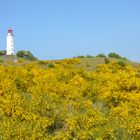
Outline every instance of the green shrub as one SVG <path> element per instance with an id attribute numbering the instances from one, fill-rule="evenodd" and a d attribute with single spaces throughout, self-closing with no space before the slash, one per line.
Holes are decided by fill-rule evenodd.
<path id="1" fill-rule="evenodd" d="M 49 65 L 48 63 L 48 68 L 54 68 L 54 64 L 50 63 Z"/>
<path id="2" fill-rule="evenodd" d="M 22 63 L 24 61 L 22 60 L 18 60 L 18 63 Z"/>
<path id="3" fill-rule="evenodd" d="M 121 60 L 120 59 L 117 63 L 122 67 L 125 67 L 126 66 L 126 62 Z"/>
<path id="4" fill-rule="evenodd" d="M 39 60 L 38 63 L 39 64 L 45 65 L 49 63 L 48 61 L 44 60 Z"/>
<path id="5" fill-rule="evenodd" d="M 95 56 L 88 55 L 85 57 L 89 58 L 93 58 Z"/>
<path id="6" fill-rule="evenodd" d="M 20 51 L 18 51 L 16 55 L 18 56 L 16 57 L 26 58 L 24 59 L 31 60 L 37 60 L 37 59 L 31 52 L 27 50 L 28 51 L 22 50 Z"/>
<path id="7" fill-rule="evenodd" d="M 106 55 L 101 53 L 102 54 L 99 54 L 95 57 L 106 57 Z"/>
<path id="8" fill-rule="evenodd" d="M 108 57 L 113 58 L 121 59 L 121 56 L 118 54 L 114 52 L 111 53 L 110 54 L 109 52 Z"/>
<path id="9" fill-rule="evenodd" d="M 124 57 L 121 57 L 121 59 L 127 61 L 128 59 Z"/>
<path id="10" fill-rule="evenodd" d="M 87 67 L 90 67 L 90 64 L 87 64 Z"/>
<path id="11" fill-rule="evenodd" d="M 0 53 L 0 55 L 6 55 L 6 50 L 1 50 Z"/>
<path id="12" fill-rule="evenodd" d="M 109 59 L 105 57 L 104 60 L 105 65 L 106 64 L 110 63 Z"/>
<path id="13" fill-rule="evenodd" d="M 85 58 L 85 56 L 77 56 L 77 58 Z"/>

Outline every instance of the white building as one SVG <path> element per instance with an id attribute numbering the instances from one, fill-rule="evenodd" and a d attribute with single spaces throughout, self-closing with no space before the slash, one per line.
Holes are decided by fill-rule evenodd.
<path id="1" fill-rule="evenodd" d="M 7 45 L 6 52 L 7 50 L 6 54 L 9 55 L 14 55 L 14 41 L 13 30 L 11 29 L 8 30 L 7 39 Z"/>

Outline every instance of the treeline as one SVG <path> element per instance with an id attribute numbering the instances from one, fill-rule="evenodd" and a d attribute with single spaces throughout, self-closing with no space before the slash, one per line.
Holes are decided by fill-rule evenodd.
<path id="1" fill-rule="evenodd" d="M 123 57 L 118 54 L 114 52 L 109 53 L 108 55 L 106 55 L 102 53 L 95 56 L 89 55 L 83 56 L 83 55 L 75 57 L 73 58 L 93 58 L 97 57 L 108 58 L 106 57 L 110 58 L 114 58 L 123 60 L 127 60 L 127 58 Z"/>
<path id="2" fill-rule="evenodd" d="M 36 60 L 38 59 L 28 50 L 19 50 L 18 52 L 17 50 L 16 56 L 20 58 L 23 58 L 29 60 L 33 60 L 31 61 Z M 6 50 L 1 50 L 0 53 L 1 57 L 3 55 L 6 55 Z"/>
<path id="3" fill-rule="evenodd" d="M 123 57 L 118 54 L 114 52 L 109 53 L 108 55 L 106 55 L 102 53 L 95 56 L 89 55 L 84 56 L 82 55 L 74 57 L 75 58 L 93 58 L 97 57 L 104 58 L 105 61 L 109 61 L 108 57 L 109 58 L 113 58 L 123 60 L 127 60 L 127 58 Z M 22 58 L 29 60 L 38 60 L 37 57 L 34 56 L 31 52 L 32 51 L 26 50 L 19 50 L 16 54 L 17 57 Z M 6 55 L 6 50 L 1 50 L 0 53 L 0 55 Z"/>

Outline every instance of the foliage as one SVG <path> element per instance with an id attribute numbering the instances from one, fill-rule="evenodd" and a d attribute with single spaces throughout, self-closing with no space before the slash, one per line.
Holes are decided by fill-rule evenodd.
<path id="1" fill-rule="evenodd" d="M 16 57 L 26 58 L 24 59 L 31 60 L 37 60 L 37 59 L 30 51 L 20 50 L 22 51 L 18 51 L 16 55 L 18 56 Z"/>
<path id="2" fill-rule="evenodd" d="M 128 59 L 124 57 L 121 57 L 122 60 L 128 61 Z"/>
<path id="3" fill-rule="evenodd" d="M 122 67 L 118 62 L 111 62 L 108 64 L 101 64 L 93 71 L 87 71 L 74 67 L 74 64 L 79 61 L 76 59 L 68 59 L 55 63 L 55 68 L 41 67 L 39 63 L 31 63 L 27 64 L 21 63 L 21 66 L 8 66 L 0 65 L 0 135 L 0 139 L 5 140 L 9 139 L 12 140 L 19 139 L 32 140 L 36 139 L 59 140 L 108 140 L 131 139 L 138 140 L 140 137 L 140 74 L 139 69 L 135 69 L 127 64 Z"/>
<path id="4" fill-rule="evenodd" d="M 106 56 L 107 55 L 100 53 L 102 54 L 99 54 L 95 57 L 101 57 L 105 58 Z"/>
<path id="5" fill-rule="evenodd" d="M 53 63 L 49 63 L 48 66 L 48 68 L 54 68 L 55 67 Z"/>
<path id="6" fill-rule="evenodd" d="M 0 55 L 6 55 L 6 50 L 1 50 L 0 53 Z"/>
<path id="7" fill-rule="evenodd" d="M 106 56 L 104 59 L 105 64 L 108 64 L 110 62 L 108 58 Z"/>
<path id="8" fill-rule="evenodd" d="M 91 55 L 87 55 L 86 58 L 93 58 L 95 57 Z"/>
<path id="9" fill-rule="evenodd" d="M 118 54 L 114 52 L 111 53 L 110 54 L 109 52 L 108 57 L 113 58 L 119 59 L 123 61 L 128 61 L 128 59 L 124 57 L 123 57 Z"/>
<path id="10" fill-rule="evenodd" d="M 112 52 L 108 54 L 108 57 L 113 58 L 121 59 L 121 56 L 118 54 L 114 52 Z"/>
<path id="11" fill-rule="evenodd" d="M 94 56 L 87 54 L 89 55 L 83 56 L 84 55 L 80 55 L 78 56 L 73 58 L 94 58 Z"/>
<path id="12" fill-rule="evenodd" d="M 126 64 L 126 62 L 122 60 L 120 60 L 117 62 L 120 66 L 124 67 Z"/>
<path id="13" fill-rule="evenodd" d="M 39 59 L 38 64 L 42 65 L 46 65 L 50 63 L 49 62 L 45 60 L 40 60 Z"/>
<path id="14" fill-rule="evenodd" d="M 80 55 L 76 57 L 73 58 L 86 58 L 86 56 Z"/>

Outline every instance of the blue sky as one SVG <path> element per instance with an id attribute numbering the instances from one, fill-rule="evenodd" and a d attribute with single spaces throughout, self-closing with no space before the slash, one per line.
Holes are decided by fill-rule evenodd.
<path id="1" fill-rule="evenodd" d="M 61 59 L 75 56 L 80 55 L 96 55 L 100 53 L 108 54 L 110 52 L 115 52 L 119 54 L 132 60 L 140 62 L 140 0 L 0 0 L 0 48 L 1 50 L 5 49 L 6 45 L 6 40 L 7 28 L 12 27 L 14 31 L 15 43 L 15 50 L 30 50 L 36 56 L 41 59 Z"/>

